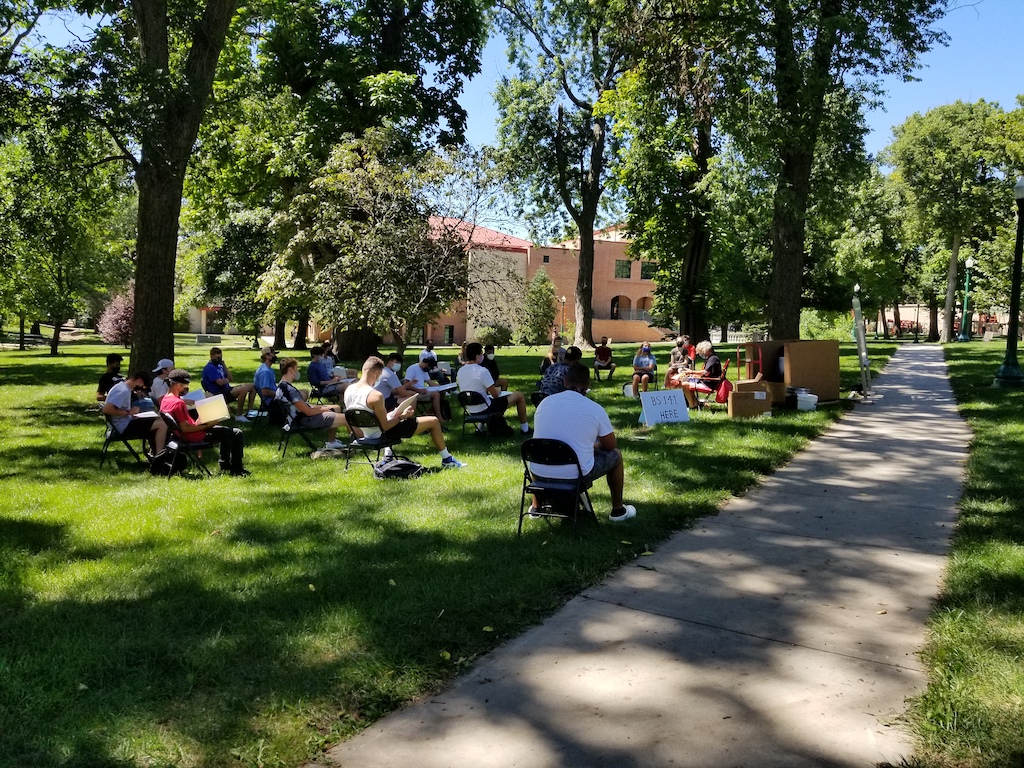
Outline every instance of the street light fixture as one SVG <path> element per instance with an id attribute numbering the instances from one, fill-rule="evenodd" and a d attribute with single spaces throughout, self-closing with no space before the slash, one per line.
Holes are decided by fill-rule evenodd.
<path id="1" fill-rule="evenodd" d="M 1014 195 L 1017 207 L 1018 218 L 1012 275 L 1006 350 L 1004 360 L 995 375 L 993 386 L 999 388 L 1024 388 L 1024 375 L 1019 366 L 1017 358 L 1018 331 L 1020 304 L 1022 257 L 1024 250 L 1024 177 L 1019 177 L 1014 187 Z"/>
<path id="2" fill-rule="evenodd" d="M 561 298 L 562 311 L 561 316 L 561 333 L 564 337 L 565 329 L 565 311 L 566 297 L 564 294 Z"/>
<path id="3" fill-rule="evenodd" d="M 969 256 L 965 263 L 966 270 L 965 277 L 965 287 L 963 307 L 960 331 L 957 341 L 962 342 L 967 342 L 971 341 L 971 329 L 973 313 L 970 307 L 970 297 L 969 293 L 971 269 L 975 266 L 975 260 Z"/>

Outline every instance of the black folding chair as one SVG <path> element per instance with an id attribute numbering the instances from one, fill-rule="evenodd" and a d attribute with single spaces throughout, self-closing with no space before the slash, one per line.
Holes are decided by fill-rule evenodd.
<path id="1" fill-rule="evenodd" d="M 544 438 L 530 438 L 521 443 L 521 454 L 524 465 L 524 476 L 517 535 L 521 535 L 524 518 L 528 515 L 549 519 L 560 519 L 571 520 L 573 536 L 577 531 L 577 521 L 581 516 L 598 522 L 588 492 L 592 483 L 585 478 L 577 456 L 570 446 L 559 440 Z M 575 479 L 548 479 L 531 471 L 531 463 L 536 466 L 570 466 L 576 469 Z M 529 495 L 536 499 L 538 506 L 534 508 L 528 500 Z"/>
<path id="2" fill-rule="evenodd" d="M 540 403 L 547 395 L 544 391 L 537 390 L 530 393 L 531 402 L 536 408 Z"/>
<path id="3" fill-rule="evenodd" d="M 214 444 L 204 437 L 203 441 L 191 442 L 185 439 L 176 420 L 171 414 L 161 411 L 160 416 L 168 426 L 168 435 L 165 450 L 172 452 L 171 461 L 165 465 L 169 468 L 168 475 L 168 481 L 173 473 L 170 468 L 179 465 L 178 456 L 184 456 L 186 463 L 181 466 L 198 468 L 208 477 L 212 476 L 211 472 L 200 459 L 199 454 L 205 449 L 212 449 Z"/>
<path id="4" fill-rule="evenodd" d="M 281 435 L 278 446 L 282 459 L 286 455 L 289 443 L 293 435 L 297 435 L 307 444 L 311 453 L 316 451 L 316 447 L 307 434 L 320 428 L 303 428 L 299 426 L 297 418 L 293 417 L 290 407 L 283 401 L 275 399 L 268 404 L 268 420 L 281 424 Z M 271 418 L 271 411 L 275 411 L 274 418 Z"/>
<path id="5" fill-rule="evenodd" d="M 111 416 L 105 416 L 106 424 L 105 441 L 102 450 L 100 464 L 102 469 L 107 453 L 108 449 L 112 443 L 119 442 L 123 444 L 135 459 L 139 463 L 145 464 L 146 462 L 132 446 L 129 441 L 131 439 L 136 439 L 140 440 L 144 453 L 147 440 L 145 437 L 133 438 L 126 438 L 117 430 L 113 424 Z"/>
<path id="6" fill-rule="evenodd" d="M 353 436 L 349 443 L 349 449 L 346 459 L 346 471 L 349 467 L 350 460 L 353 449 L 360 449 L 371 467 L 378 461 L 383 450 L 400 443 L 401 439 L 387 436 L 382 429 L 377 417 L 371 412 L 366 410 L 353 408 L 345 411 L 345 418 L 350 431 L 354 426 L 360 429 L 375 428 L 381 430 L 380 434 L 374 437 L 365 436 L 360 438 Z M 376 452 L 375 459 L 371 460 L 370 455 L 371 450 Z"/>
<path id="7" fill-rule="evenodd" d="M 469 411 L 469 406 L 486 406 L 487 403 L 484 397 L 480 393 L 473 391 L 460 391 L 457 397 L 463 412 L 462 435 L 465 436 L 466 428 L 467 424 L 487 424 L 491 415 L 485 412 L 477 413 L 473 413 Z"/>

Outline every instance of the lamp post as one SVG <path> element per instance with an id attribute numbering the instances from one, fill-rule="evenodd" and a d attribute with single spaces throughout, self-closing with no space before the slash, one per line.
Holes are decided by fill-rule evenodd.
<path id="1" fill-rule="evenodd" d="M 919 343 L 919 333 L 920 329 L 919 322 L 920 307 L 920 303 L 918 300 L 916 303 L 915 319 L 914 340 L 913 344 Z"/>
<path id="2" fill-rule="evenodd" d="M 970 307 L 969 287 L 970 285 L 970 274 L 975 262 L 973 258 L 969 257 L 965 263 L 966 270 L 965 279 L 965 289 L 962 316 L 960 332 L 957 340 L 960 342 L 969 342 L 971 339 L 971 321 L 973 313 Z"/>
<path id="3" fill-rule="evenodd" d="M 999 388 L 1024 388 L 1024 375 L 1019 366 L 1017 358 L 1018 331 L 1020 303 L 1022 260 L 1022 251 L 1024 251 L 1024 177 L 1019 177 L 1014 187 L 1014 195 L 1017 207 L 1018 218 L 1012 275 L 1006 350 L 1003 364 L 998 368 L 992 386 Z"/>
<path id="4" fill-rule="evenodd" d="M 566 297 L 564 294 L 561 298 L 561 305 L 562 309 L 561 314 L 561 333 L 564 337 L 565 329 L 565 311 Z"/>

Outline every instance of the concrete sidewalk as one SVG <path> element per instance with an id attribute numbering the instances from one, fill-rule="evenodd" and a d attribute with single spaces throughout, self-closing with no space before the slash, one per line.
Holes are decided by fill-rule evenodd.
<path id="1" fill-rule="evenodd" d="M 912 742 L 896 723 L 906 698 L 922 690 L 925 680 L 915 653 L 923 645 L 926 620 L 941 578 L 948 541 L 954 526 L 969 433 L 956 411 L 939 346 L 903 344 L 875 385 L 874 395 L 757 488 L 727 505 L 721 513 L 661 544 L 656 553 L 618 571 L 543 623 L 485 657 L 447 691 L 391 715 L 349 741 L 332 749 L 321 764 L 351 768 L 418 767 L 691 766 L 705 768 L 744 766 L 870 766 L 911 754 Z"/>

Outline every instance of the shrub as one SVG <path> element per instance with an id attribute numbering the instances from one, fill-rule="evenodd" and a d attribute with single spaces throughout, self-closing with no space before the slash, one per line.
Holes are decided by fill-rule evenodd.
<path id="1" fill-rule="evenodd" d="M 510 345 L 512 338 L 512 331 L 507 327 L 500 325 L 494 326 L 484 326 L 476 329 L 475 334 L 475 340 L 484 345 L 492 344 L 497 347 Z"/>
<path id="2" fill-rule="evenodd" d="M 834 312 L 805 309 L 801 311 L 800 334 L 800 339 L 813 340 L 832 339 L 842 341 L 847 341 L 851 339 L 852 320 L 848 312 Z"/>
<path id="3" fill-rule="evenodd" d="M 132 337 L 134 322 L 134 311 L 133 298 L 127 294 L 117 294 L 110 300 L 97 321 L 96 330 L 106 343 L 121 346 L 130 346 Z"/>

